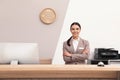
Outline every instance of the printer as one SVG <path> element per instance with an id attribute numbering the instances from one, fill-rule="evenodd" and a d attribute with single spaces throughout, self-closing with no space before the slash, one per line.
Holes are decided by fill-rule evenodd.
<path id="1" fill-rule="evenodd" d="M 97 59 L 107 60 L 112 59 L 119 59 L 119 57 L 118 50 L 116 50 L 112 48 L 95 48 L 94 53 L 95 54 L 94 58 Z"/>
<path id="2" fill-rule="evenodd" d="M 99 64 L 97 63 L 101 61 L 105 64 L 110 64 L 108 62 L 109 60 L 113 60 L 120 59 L 119 56 L 118 50 L 116 50 L 113 48 L 95 48 L 94 53 L 94 58 L 95 59 L 91 60 L 91 64 Z"/>

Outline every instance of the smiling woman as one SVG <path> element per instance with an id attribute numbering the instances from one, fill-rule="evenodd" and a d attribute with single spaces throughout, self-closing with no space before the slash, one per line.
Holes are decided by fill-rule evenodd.
<path id="1" fill-rule="evenodd" d="M 70 31 L 72 35 L 68 40 L 64 42 L 63 47 L 63 57 L 66 65 L 67 64 L 84 64 L 86 59 L 88 59 L 88 58 L 90 51 L 89 46 L 89 42 L 88 41 L 83 39 L 80 37 L 79 36 L 79 35 L 81 31 L 81 25 L 77 22 L 73 22 L 70 27 Z"/>
<path id="2" fill-rule="evenodd" d="M 40 14 L 40 19 L 43 23 L 48 24 L 50 24 L 54 22 L 56 18 L 56 14 L 54 10 L 50 8 L 45 8 L 45 10 L 44 8 Z"/>

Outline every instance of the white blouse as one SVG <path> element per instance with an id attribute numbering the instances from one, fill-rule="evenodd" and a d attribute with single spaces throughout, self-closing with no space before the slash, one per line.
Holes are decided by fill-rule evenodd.
<path id="1" fill-rule="evenodd" d="M 80 39 L 79 38 L 77 39 L 73 39 L 73 43 L 74 51 L 76 51 L 78 44 Z"/>

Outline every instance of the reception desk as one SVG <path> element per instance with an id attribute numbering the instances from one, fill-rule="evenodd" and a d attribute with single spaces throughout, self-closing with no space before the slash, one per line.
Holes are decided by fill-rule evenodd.
<path id="1" fill-rule="evenodd" d="M 115 66 L 113 65 L 106 65 L 103 67 L 99 67 L 96 65 L 0 65 L 0 78 L 75 78 L 90 79 L 90 78 L 92 79 L 97 78 L 95 79 L 100 79 L 104 78 L 105 80 L 105 78 L 114 79 L 120 80 L 120 66 L 116 65 Z"/>

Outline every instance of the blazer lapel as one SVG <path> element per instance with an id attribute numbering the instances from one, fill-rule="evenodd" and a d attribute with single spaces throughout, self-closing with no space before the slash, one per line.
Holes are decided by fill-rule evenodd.
<path id="1" fill-rule="evenodd" d="M 80 47 L 81 49 L 82 41 L 80 37 L 80 40 L 79 40 L 76 52 L 79 50 Z"/>
<path id="2" fill-rule="evenodd" d="M 70 48 L 72 49 L 70 49 L 73 54 L 75 51 L 73 45 L 73 39 L 70 40 L 70 46 L 71 44 Z"/>

